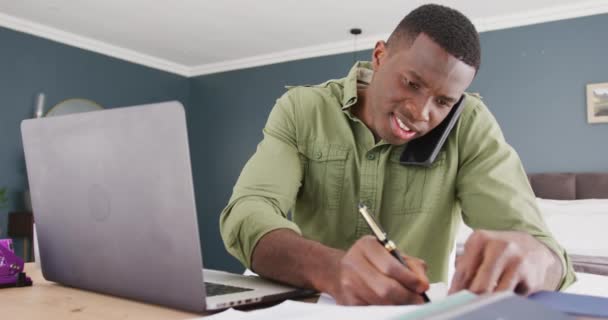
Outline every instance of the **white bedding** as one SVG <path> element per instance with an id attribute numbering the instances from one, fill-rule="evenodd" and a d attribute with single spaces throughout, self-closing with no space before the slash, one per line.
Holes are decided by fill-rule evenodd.
<path id="1" fill-rule="evenodd" d="M 566 250 L 568 253 L 572 254 L 608 257 L 608 199 L 564 200 L 559 200 L 537 199 L 537 203 L 549 228 L 555 237 Z"/>
<path id="2" fill-rule="evenodd" d="M 553 200 L 537 198 L 537 202 L 549 229 L 557 240 L 566 250 L 570 254 L 597 256 L 608 257 L 608 199 L 563 200 Z M 463 244 L 472 232 L 466 225 L 462 224 L 456 238 L 456 244 Z"/>

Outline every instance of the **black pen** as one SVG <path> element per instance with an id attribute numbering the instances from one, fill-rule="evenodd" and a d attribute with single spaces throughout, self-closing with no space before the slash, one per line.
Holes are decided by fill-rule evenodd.
<path id="1" fill-rule="evenodd" d="M 406 263 L 393 241 L 389 240 L 386 233 L 380 226 L 374 218 L 368 211 L 367 206 L 361 203 L 358 205 L 359 211 L 364 218 L 367 223 L 379 242 L 388 250 L 390 254 L 398 260 L 404 267 L 408 267 Z M 425 291 L 421 295 L 425 303 L 430 302 L 430 300 Z"/>

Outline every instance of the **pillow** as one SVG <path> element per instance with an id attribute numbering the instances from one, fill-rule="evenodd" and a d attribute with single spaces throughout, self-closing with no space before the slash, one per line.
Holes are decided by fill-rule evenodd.
<path id="1" fill-rule="evenodd" d="M 537 202 L 540 210 L 547 225 L 554 237 L 566 250 L 569 254 L 584 255 L 608 257 L 608 199 L 559 200 L 537 198 Z M 464 244 L 469 236 L 472 232 L 470 228 L 462 223 L 456 237 L 456 244 Z"/>
<path id="2" fill-rule="evenodd" d="M 608 199 L 561 200 L 542 199 L 537 198 L 538 206 L 549 229 L 558 242 L 564 247 L 569 254 L 599 256 L 608 257 Z"/>

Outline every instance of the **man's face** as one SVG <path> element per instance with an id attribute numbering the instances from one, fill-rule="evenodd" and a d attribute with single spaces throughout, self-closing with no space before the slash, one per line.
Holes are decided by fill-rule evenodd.
<path id="1" fill-rule="evenodd" d="M 406 43 L 393 43 L 389 49 L 384 42 L 378 42 L 373 53 L 374 75 L 365 95 L 367 100 L 363 112 L 364 122 L 368 125 L 375 135 L 393 145 L 400 145 L 426 134 L 443 121 L 475 76 L 475 69 L 448 53 L 425 34 L 421 33 L 408 47 Z"/>

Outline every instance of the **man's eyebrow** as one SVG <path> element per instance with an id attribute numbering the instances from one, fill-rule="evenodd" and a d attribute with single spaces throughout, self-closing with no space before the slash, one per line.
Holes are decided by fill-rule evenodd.
<path id="1" fill-rule="evenodd" d="M 423 80 L 423 78 L 414 71 L 412 70 L 408 71 L 407 73 L 410 75 L 418 82 L 420 82 L 423 86 L 428 87 L 427 83 Z"/>
<path id="2" fill-rule="evenodd" d="M 424 81 L 421 76 L 418 75 L 415 71 L 411 70 L 407 72 L 407 73 L 414 78 L 415 78 L 416 81 L 421 83 L 423 86 L 428 87 L 428 86 Z M 437 97 L 447 101 L 449 103 L 454 103 L 459 99 L 453 97 L 442 95 L 440 95 Z"/>

